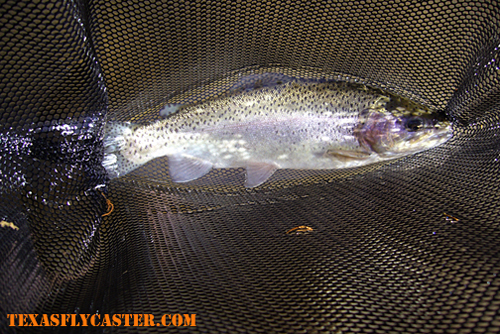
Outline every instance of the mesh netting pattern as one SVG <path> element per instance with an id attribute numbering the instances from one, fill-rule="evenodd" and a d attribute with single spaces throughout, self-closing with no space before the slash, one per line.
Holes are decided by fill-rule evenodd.
<path id="1" fill-rule="evenodd" d="M 197 326 L 189 329 L 194 332 L 256 332 L 471 333 L 500 331 L 500 217 L 499 204 L 500 146 L 500 4 L 496 2 L 434 1 L 299 2 L 65 1 L 4 1 L 0 6 L 0 221 L 0 332 L 16 332 L 6 324 L 6 313 L 146 313 L 158 316 L 167 313 L 195 313 Z M 382 88 L 445 111 L 454 122 L 454 137 L 435 149 L 389 163 L 340 171 L 279 171 L 261 187 L 245 190 L 243 169 L 214 170 L 198 181 L 179 185 L 168 180 L 168 159 L 156 159 L 130 175 L 109 182 L 101 165 L 104 121 L 150 122 L 160 119 L 159 111 L 168 103 L 201 101 L 258 82 L 264 74 L 274 78 L 303 78 L 348 80 Z M 99 329 L 118 332 L 157 331 L 176 332 L 175 328 L 125 328 Z M 289 232 L 297 226 L 309 226 L 313 231 Z M 107 199 L 115 209 L 107 216 Z M 82 332 L 82 328 L 58 330 Z"/>

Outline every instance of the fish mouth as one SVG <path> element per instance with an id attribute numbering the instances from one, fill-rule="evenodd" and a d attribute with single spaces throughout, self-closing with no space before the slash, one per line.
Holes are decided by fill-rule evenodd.
<path id="1" fill-rule="evenodd" d="M 447 141 L 452 138 L 453 134 L 451 127 L 451 125 L 448 125 L 444 127 L 437 127 L 433 129 L 414 137 L 409 140 L 409 143 L 417 147 L 424 148 L 432 148 L 441 144 Z"/>
<path id="2" fill-rule="evenodd" d="M 423 127 L 421 134 L 427 134 L 428 138 L 447 136 L 452 133 L 452 126 L 450 122 L 444 121 L 437 121 L 433 118 L 432 121 L 427 121 L 427 125 L 424 125 L 424 129 Z M 420 133 L 417 130 L 416 134 Z"/>
<path id="3" fill-rule="evenodd" d="M 451 138 L 453 134 L 452 125 L 448 122 L 439 122 L 435 125 L 433 130 L 434 132 L 431 137 L 431 138 L 435 139 L 446 138 Z"/>
<path id="4" fill-rule="evenodd" d="M 444 142 L 450 139 L 453 135 L 453 130 L 452 132 L 451 126 L 448 126 L 444 128 L 440 128 L 432 134 L 429 138 L 430 141 L 440 142 Z"/>

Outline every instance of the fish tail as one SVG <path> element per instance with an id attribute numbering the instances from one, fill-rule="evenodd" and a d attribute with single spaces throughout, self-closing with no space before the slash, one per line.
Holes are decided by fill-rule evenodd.
<path id="1" fill-rule="evenodd" d="M 123 155 L 123 151 L 127 142 L 126 138 L 132 134 L 134 128 L 138 126 L 132 123 L 118 122 L 108 122 L 105 127 L 104 148 L 104 157 L 102 163 L 102 165 L 106 170 L 110 179 L 119 177 L 128 173 L 144 164 L 145 163 L 132 161 Z"/>

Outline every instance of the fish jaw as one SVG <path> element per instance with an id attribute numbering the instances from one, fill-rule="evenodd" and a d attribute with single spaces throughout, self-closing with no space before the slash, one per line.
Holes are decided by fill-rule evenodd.
<path id="1" fill-rule="evenodd" d="M 361 146 L 378 154 L 381 159 L 390 159 L 413 154 L 427 150 L 442 144 L 449 140 L 452 136 L 452 128 L 450 123 L 446 121 L 439 121 L 431 115 L 424 117 L 409 115 L 395 115 L 389 112 L 372 111 L 366 111 L 360 119 L 360 124 L 354 132 Z M 413 128 L 411 124 L 415 124 L 415 120 L 418 120 L 419 127 Z"/>

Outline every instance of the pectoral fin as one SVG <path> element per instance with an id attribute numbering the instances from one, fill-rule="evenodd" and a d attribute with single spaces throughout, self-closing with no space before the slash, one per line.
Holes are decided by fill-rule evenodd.
<path id="1" fill-rule="evenodd" d="M 361 150 L 350 151 L 348 150 L 328 150 L 325 155 L 327 156 L 331 156 L 341 160 L 361 160 L 368 159 L 371 155 L 371 153 L 367 151 Z"/>
<path id="2" fill-rule="evenodd" d="M 247 173 L 245 187 L 255 187 L 263 183 L 271 177 L 278 167 L 276 165 L 267 163 L 257 162 L 251 162 L 247 164 Z"/>
<path id="3" fill-rule="evenodd" d="M 186 182 L 200 178 L 206 174 L 210 171 L 212 167 L 212 163 L 195 157 L 182 155 L 175 155 L 173 156 L 169 156 L 169 169 L 171 178 L 175 182 Z"/>

